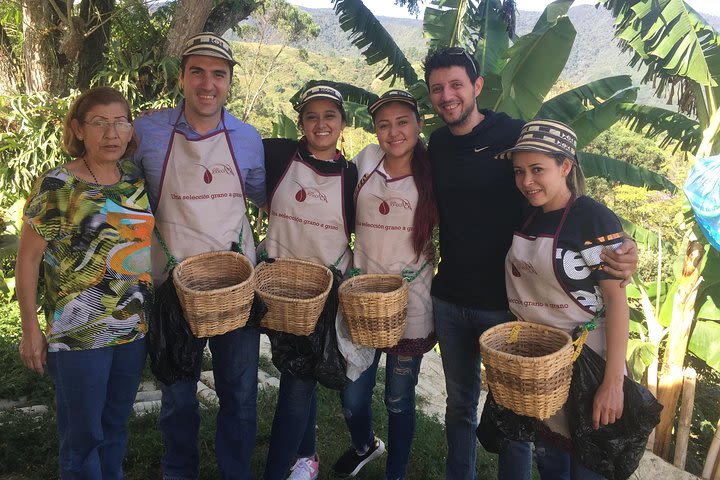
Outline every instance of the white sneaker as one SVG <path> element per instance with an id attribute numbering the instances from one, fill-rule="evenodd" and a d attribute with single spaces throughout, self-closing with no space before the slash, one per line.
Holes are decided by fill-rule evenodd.
<path id="1" fill-rule="evenodd" d="M 316 453 L 313 457 L 302 457 L 297 460 L 291 469 L 291 473 L 287 480 L 315 480 L 318 478 L 319 470 L 319 459 Z"/>

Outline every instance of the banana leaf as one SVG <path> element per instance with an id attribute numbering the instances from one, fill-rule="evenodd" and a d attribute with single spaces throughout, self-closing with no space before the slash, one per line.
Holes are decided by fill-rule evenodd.
<path id="1" fill-rule="evenodd" d="M 334 0 L 334 9 L 339 18 L 340 26 L 343 31 L 350 32 L 350 39 L 353 45 L 360 49 L 368 64 L 373 65 L 380 62 L 385 62 L 383 69 L 377 74 L 380 80 L 390 79 L 393 86 L 399 76 L 405 85 L 411 85 L 418 81 L 418 75 L 402 51 L 387 31 L 361 0 Z"/>
<path id="2" fill-rule="evenodd" d="M 706 56 L 717 48 L 717 36 L 710 33 L 712 30 L 695 11 L 690 8 L 681 0 L 606 0 L 601 3 L 616 17 L 617 37 L 624 41 L 624 45 L 634 51 L 633 65 L 641 61 L 649 68 L 645 81 L 650 81 L 659 77 L 678 76 L 688 78 L 701 85 L 712 86 L 718 85 L 713 77 L 720 73 L 711 71 Z"/>
<path id="3" fill-rule="evenodd" d="M 642 134 L 650 139 L 660 139 L 659 146 L 664 148 L 674 144 L 674 152 L 680 149 L 684 151 L 696 151 L 702 141 L 702 133 L 700 125 L 697 121 L 677 112 L 659 107 L 626 103 L 618 106 L 618 114 L 625 120 L 628 127 L 638 133 Z"/>
<path id="4" fill-rule="evenodd" d="M 296 121 L 281 112 L 278 116 L 276 120 L 272 122 L 272 138 L 280 138 L 299 139 L 299 131 L 296 124 Z"/>
<path id="5" fill-rule="evenodd" d="M 717 340 L 720 336 L 720 322 L 697 320 L 689 341 L 688 348 L 692 353 L 702 360 L 706 362 L 709 366 L 717 371 L 720 371 L 720 344 Z"/>
<path id="6" fill-rule="evenodd" d="M 433 51 L 443 47 L 460 46 L 465 46 L 463 35 L 463 20 L 468 7 L 469 0 L 435 0 L 426 6 L 423 22 L 423 33 L 427 40 L 429 51 Z"/>
<path id="7" fill-rule="evenodd" d="M 619 218 L 624 232 L 635 240 L 639 247 L 646 249 L 656 247 L 658 243 L 658 235 L 651 231 L 637 225 L 623 218 Z M 650 290 L 649 285 L 648 287 L 648 293 Z"/>
<path id="8" fill-rule="evenodd" d="M 670 180 L 663 176 L 642 167 L 635 166 L 623 161 L 601 155 L 584 152 L 578 152 L 581 167 L 586 177 L 602 177 L 609 181 L 616 182 L 620 182 L 624 184 L 639 187 L 644 187 L 654 190 L 663 190 L 673 193 L 678 189 Z"/>
<path id="9" fill-rule="evenodd" d="M 565 92 L 545 102 L 537 114 L 537 118 L 547 118 L 561 121 L 571 126 L 577 135 L 578 139 L 578 149 L 582 149 L 601 133 L 617 122 L 621 117 L 616 113 L 618 105 L 628 102 L 634 102 L 637 96 L 637 88 L 632 87 L 632 79 L 626 75 L 621 75 L 597 80 Z"/>
<path id="10" fill-rule="evenodd" d="M 531 119 L 536 115 L 548 93 L 559 77 L 568 59 L 576 34 L 575 29 L 568 17 L 563 16 L 551 21 L 552 17 L 551 11 L 557 10 L 557 4 L 561 5 L 573 3 L 569 0 L 559 0 L 548 6 L 532 32 L 520 38 L 506 53 L 509 60 L 502 71 L 502 95 L 492 110 L 505 112 L 514 118 Z"/>

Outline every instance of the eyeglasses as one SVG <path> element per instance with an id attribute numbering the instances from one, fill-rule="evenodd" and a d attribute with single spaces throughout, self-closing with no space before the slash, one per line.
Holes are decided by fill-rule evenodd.
<path id="1" fill-rule="evenodd" d="M 476 61 L 472 57 L 464 48 L 458 47 L 452 47 L 446 49 L 446 53 L 450 55 L 464 55 L 467 60 L 469 61 L 476 76 L 480 76 L 476 65 Z"/>
<path id="2" fill-rule="evenodd" d="M 112 126 L 119 132 L 129 132 L 132 127 L 132 123 L 124 121 L 119 121 L 111 122 L 103 120 L 94 120 L 89 122 L 85 121 L 83 123 L 91 126 L 98 129 L 105 130 Z"/>

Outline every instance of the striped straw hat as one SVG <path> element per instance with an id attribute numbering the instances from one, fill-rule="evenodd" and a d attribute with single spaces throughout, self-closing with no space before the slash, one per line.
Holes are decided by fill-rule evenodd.
<path id="1" fill-rule="evenodd" d="M 525 124 L 520 133 L 520 135 L 515 146 L 498 154 L 496 158 L 501 159 L 512 159 L 513 152 L 536 152 L 549 155 L 562 154 L 573 160 L 577 165 L 578 159 L 576 154 L 577 138 L 573 130 L 565 124 L 554 120 L 532 120 Z"/>
<path id="2" fill-rule="evenodd" d="M 200 55 L 220 58 L 229 62 L 232 66 L 238 64 L 234 59 L 232 49 L 229 43 L 221 37 L 212 32 L 201 32 L 189 38 L 186 42 L 181 57 L 183 58 L 190 55 Z"/>

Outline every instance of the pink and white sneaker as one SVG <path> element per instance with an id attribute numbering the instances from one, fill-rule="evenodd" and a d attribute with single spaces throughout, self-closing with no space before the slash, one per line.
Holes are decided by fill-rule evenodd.
<path id="1" fill-rule="evenodd" d="M 291 469 L 291 473 L 287 480 L 315 480 L 318 478 L 319 470 L 319 458 L 316 453 L 313 457 L 302 457 L 297 460 Z"/>

